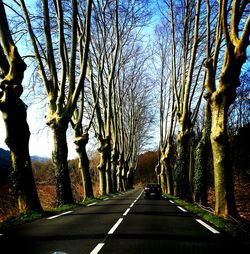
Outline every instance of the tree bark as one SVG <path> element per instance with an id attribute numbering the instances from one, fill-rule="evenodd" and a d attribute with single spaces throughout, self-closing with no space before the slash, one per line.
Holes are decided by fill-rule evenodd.
<path id="1" fill-rule="evenodd" d="M 22 82 L 26 65 L 19 54 L 18 50 L 13 41 L 11 33 L 9 29 L 7 18 L 2 0 L 0 0 L 0 62 L 1 78 L 2 80 L 0 86 L 0 107 L 5 125 L 6 131 L 6 143 L 10 150 L 11 154 L 12 168 L 11 167 L 12 186 L 16 199 L 18 207 L 20 213 L 29 211 L 31 210 L 40 212 L 43 210 L 40 203 L 34 179 L 31 165 L 31 161 L 29 153 L 29 143 L 30 133 L 28 124 L 26 119 L 27 115 L 27 107 L 20 98 L 23 91 Z"/>
<path id="2" fill-rule="evenodd" d="M 6 100 L 0 102 L 0 108 L 3 114 L 3 119 L 5 123 L 6 131 L 6 142 L 11 152 L 11 160 L 12 164 L 11 171 L 11 179 L 14 193 L 17 201 L 18 209 L 20 213 L 25 212 L 32 210 L 41 212 L 43 210 L 40 203 L 34 179 L 32 169 L 30 157 L 29 152 L 29 142 L 30 134 L 29 127 L 26 120 L 26 114 L 27 106 L 17 97 L 12 92 L 10 87 L 9 91 L 4 91 L 4 96 Z"/>
<path id="3" fill-rule="evenodd" d="M 216 34 L 216 38 L 215 53 L 220 48 L 221 34 L 223 30 L 225 42 L 224 61 L 221 70 L 218 86 L 215 86 L 215 75 L 211 72 L 217 69 L 218 54 L 215 54 L 214 58 L 210 57 L 209 46 L 207 46 L 207 62 L 206 67 L 210 75 L 207 75 L 209 79 L 206 84 L 207 95 L 208 101 L 210 105 L 212 118 L 211 133 L 210 137 L 213 157 L 215 192 L 216 201 L 215 210 L 216 214 L 223 217 L 238 216 L 235 203 L 234 192 L 232 168 L 231 169 L 227 131 L 227 116 L 229 106 L 234 102 L 236 95 L 236 89 L 240 84 L 239 78 L 242 66 L 246 60 L 246 50 L 249 45 L 250 23 L 250 15 L 246 18 L 242 16 L 248 3 L 243 1 L 241 4 L 237 0 L 233 0 L 230 4 L 230 8 L 228 8 L 228 1 L 223 0 L 219 2 L 218 23 Z M 241 33 L 238 33 L 241 25 Z"/>
<path id="4" fill-rule="evenodd" d="M 228 138 L 226 129 L 227 123 L 227 113 L 229 105 L 228 100 L 229 96 L 223 92 L 218 92 L 215 92 L 210 101 L 212 118 L 211 135 L 210 135 L 213 158 L 214 174 L 215 194 L 216 202 L 215 211 L 217 215 L 224 217 L 228 217 L 228 215 L 237 216 L 234 195 L 233 179 L 232 170 L 230 162 Z"/>
<path id="5" fill-rule="evenodd" d="M 98 142 L 99 140 L 100 146 L 98 149 L 98 150 L 100 154 L 100 162 L 97 168 L 98 168 L 99 172 L 99 187 L 100 195 L 104 195 L 107 194 L 107 189 L 108 191 L 107 185 L 108 185 L 107 181 L 109 180 L 109 177 L 107 177 L 107 171 L 106 171 L 109 159 L 110 159 L 110 149 L 111 151 L 110 144 L 110 138 L 108 137 L 104 139 L 99 135 Z M 111 173 L 110 175 L 110 180 L 111 178 Z"/>
<path id="6" fill-rule="evenodd" d="M 166 151 L 165 152 L 162 156 L 161 161 L 161 166 L 165 168 L 166 176 L 166 185 L 167 187 L 166 192 L 171 195 L 175 194 L 174 193 L 174 189 L 173 174 L 171 164 L 171 154 L 173 146 L 172 146 L 170 142 L 168 142 Z"/>
<path id="7" fill-rule="evenodd" d="M 57 201 L 57 205 L 60 206 L 67 204 L 74 203 L 71 186 L 69 174 L 68 161 L 67 163 L 68 151 L 66 135 L 68 125 L 68 121 L 62 118 L 56 121 L 56 123 L 49 123 L 53 135 L 54 145 L 52 153 L 52 161 L 54 169 L 56 182 Z"/>
<path id="8" fill-rule="evenodd" d="M 84 193 L 84 199 L 87 198 L 92 198 L 94 197 L 93 192 L 92 183 L 90 174 L 89 169 L 89 161 L 88 156 L 86 150 L 86 146 L 88 142 L 89 138 L 88 132 L 83 133 L 80 137 L 80 132 L 79 132 L 75 130 L 76 136 L 74 140 L 74 142 L 75 144 L 79 162 L 78 161 L 79 169 L 81 174 L 83 187 Z M 76 134 L 78 133 L 79 135 Z"/>
<path id="9" fill-rule="evenodd" d="M 188 199 L 190 198 L 189 177 L 189 140 L 190 136 L 189 132 L 183 133 L 182 132 L 178 134 L 177 141 L 177 153 L 178 155 L 175 166 L 175 188 L 174 193 L 175 191 L 175 196 L 177 196 L 183 199 Z"/>
<path id="10" fill-rule="evenodd" d="M 204 206 L 208 206 L 208 195 L 207 191 L 208 187 L 208 171 L 207 173 L 208 167 L 209 155 L 211 152 L 211 144 L 210 140 L 211 126 L 211 112 L 209 104 L 207 102 L 205 110 L 205 124 L 202 131 L 202 136 L 195 150 L 195 155 L 194 176 L 194 200 Z"/>

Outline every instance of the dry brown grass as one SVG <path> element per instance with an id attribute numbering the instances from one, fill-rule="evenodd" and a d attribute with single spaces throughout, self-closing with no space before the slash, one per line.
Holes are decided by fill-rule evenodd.
<path id="1" fill-rule="evenodd" d="M 15 200 L 12 194 L 11 195 L 10 186 L 7 184 L 4 184 L 0 185 L 0 223 L 7 219 L 18 215 L 18 211 L 15 207 Z M 56 190 L 55 185 L 49 184 L 37 184 L 37 189 L 39 198 L 42 206 L 45 211 L 50 210 L 56 207 Z M 74 186 L 73 187 L 73 195 L 76 203 L 81 203 L 83 200 L 83 190 L 82 185 L 78 184 Z M 93 188 L 94 196 L 97 197 L 99 196 L 99 186 L 96 182 L 94 185 L 93 183 Z"/>
<path id="2" fill-rule="evenodd" d="M 14 216 L 18 215 L 18 211 L 15 207 L 15 200 L 13 196 L 10 191 L 10 187 L 8 184 L 0 185 L 0 223 L 7 219 Z M 238 211 L 241 217 L 245 219 L 250 222 L 250 183 L 241 183 L 241 185 L 237 184 L 235 188 L 235 197 Z M 46 185 L 47 184 L 37 184 L 37 189 L 41 204 L 44 210 L 48 210 L 52 209 L 56 207 L 56 190 L 54 185 L 50 184 Z M 73 194 L 76 202 L 79 203 L 83 201 L 83 190 L 81 185 L 74 185 L 73 188 Z M 214 196 L 214 192 L 211 188 L 209 191 L 209 205 L 213 210 L 214 208 L 215 201 Z M 97 182 L 93 186 L 94 196 L 97 197 L 99 196 L 99 187 Z"/>

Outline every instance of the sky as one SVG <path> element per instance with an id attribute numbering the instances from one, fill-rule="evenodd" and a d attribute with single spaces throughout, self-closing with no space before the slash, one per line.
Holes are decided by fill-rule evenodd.
<path id="1" fill-rule="evenodd" d="M 29 145 L 30 155 L 32 156 L 34 155 L 42 157 L 51 158 L 53 143 L 51 132 L 48 126 L 46 126 L 45 119 L 41 117 L 42 111 L 38 105 L 32 105 L 28 107 L 27 114 L 27 121 L 29 125 L 30 131 L 31 132 Z M 2 117 L 0 117 L 0 147 L 6 150 L 10 150 L 5 143 L 6 133 L 4 123 Z M 69 155 L 68 159 L 75 159 L 77 156 L 72 139 L 73 141 L 72 135 L 68 135 Z"/>
<path id="2" fill-rule="evenodd" d="M 23 95 L 22 99 L 25 104 L 28 104 L 27 115 L 27 120 L 31 134 L 30 139 L 29 145 L 30 155 L 32 156 L 34 155 L 44 157 L 51 158 L 53 143 L 51 132 L 49 128 L 46 124 L 45 119 L 46 109 L 40 106 L 40 104 L 31 102 L 30 99 Z M 68 159 L 72 159 L 77 158 L 77 154 L 74 147 L 73 140 L 73 135 L 69 130 L 67 135 L 68 141 L 68 149 L 69 153 L 68 155 Z M 4 123 L 0 112 L 0 148 L 7 150 L 9 150 L 5 143 L 5 139 L 6 135 Z M 25 91 L 25 82 L 27 85 L 30 80 L 30 75 L 31 69 L 27 68 L 24 74 L 24 82 L 23 80 L 24 89 Z M 95 150 L 97 147 L 95 140 L 90 139 L 87 149 L 91 150 Z M 21 55 L 25 55 L 26 51 L 25 46 L 28 47 L 27 45 L 17 45 L 19 51 Z M 154 31 L 152 31 L 153 24 L 151 24 L 151 28 L 144 29 L 144 34 L 150 34 Z M 33 6 L 35 1 L 31 0 L 27 0 L 25 1 L 29 8 Z M 152 23 L 156 23 L 155 19 Z M 32 101 L 32 94 L 30 97 Z M 8 11 L 6 8 L 7 13 L 8 15 Z M 157 147 L 158 140 L 156 144 Z M 45 105 L 45 103 L 42 104 Z"/>
<path id="3" fill-rule="evenodd" d="M 28 105 L 27 114 L 27 120 L 31 134 L 30 139 L 29 145 L 30 155 L 34 155 L 44 157 L 51 158 L 53 144 L 51 132 L 48 126 L 46 126 L 45 117 L 46 109 L 38 103 L 33 103 L 34 98 L 32 95 L 29 97 L 24 94 L 30 93 L 30 91 L 26 91 L 25 87 L 30 81 L 30 77 L 32 68 L 28 67 L 24 74 L 23 87 L 24 85 L 24 92 L 21 98 L 26 105 Z M 5 143 L 6 133 L 4 123 L 0 112 L 0 147 L 6 150 L 10 150 Z M 73 138 L 71 134 L 67 136 L 68 138 L 69 159 L 73 159 L 77 157 L 74 146 L 73 141 L 72 143 Z M 30 45 L 17 44 L 18 49 L 21 56 L 26 55 L 30 48 Z M 35 1 L 33 0 L 26 0 L 25 2 L 29 9 L 34 7 Z M 7 7 L 6 10 L 7 15 L 11 14 Z M 4 1 L 8 3 L 9 0 Z M 27 65 L 27 60 L 25 60 L 25 61 Z M 46 104 L 43 102 L 43 106 Z"/>

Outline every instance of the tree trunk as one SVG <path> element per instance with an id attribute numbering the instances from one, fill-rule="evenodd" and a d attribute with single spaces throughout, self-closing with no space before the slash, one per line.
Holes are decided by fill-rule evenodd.
<path id="1" fill-rule="evenodd" d="M 190 134 L 186 133 L 180 132 L 177 138 L 177 158 L 175 166 L 175 196 L 177 196 L 181 198 L 182 199 L 186 199 L 186 200 L 190 199 L 189 172 L 189 138 Z"/>
<path id="2" fill-rule="evenodd" d="M 101 144 L 100 148 L 98 150 L 100 154 L 100 162 L 97 168 L 98 168 L 99 174 L 99 189 L 100 195 L 105 195 L 107 190 L 106 185 L 107 187 L 106 178 L 106 167 L 108 158 L 107 151 L 107 147 L 104 141 L 102 143 L 99 139 L 99 141 Z"/>
<path id="3" fill-rule="evenodd" d="M 121 192 L 124 191 L 122 181 L 122 173 L 124 165 L 124 154 L 122 153 L 120 153 L 119 158 L 119 164 L 117 168 L 117 174 L 116 172 L 117 180 L 117 191 Z"/>
<path id="4" fill-rule="evenodd" d="M 6 143 L 10 149 L 11 153 L 12 168 L 11 169 L 11 178 L 13 187 L 13 191 L 16 197 L 18 206 L 19 212 L 26 212 L 30 210 L 37 211 L 41 212 L 43 210 L 40 203 L 34 179 L 32 170 L 30 157 L 29 152 L 29 142 L 30 134 L 29 127 L 26 120 L 26 114 L 27 106 L 18 98 L 12 93 L 11 89 L 8 91 L 4 91 L 5 102 L 1 101 L 1 111 L 2 111 L 6 129 Z"/>
<path id="5" fill-rule="evenodd" d="M 57 200 L 57 205 L 60 206 L 67 204 L 74 203 L 73 198 L 71 186 L 67 159 L 68 155 L 68 149 L 67 144 L 66 133 L 69 122 L 62 118 L 56 122 L 58 123 L 49 124 L 52 130 L 54 143 L 54 147 L 52 153 L 52 161 L 55 173 L 56 184 Z"/>
<path id="6" fill-rule="evenodd" d="M 106 168 L 105 172 L 106 180 L 106 193 L 108 194 L 112 193 L 112 181 L 111 164 L 111 153 L 110 149 L 109 152 L 107 149 L 106 154 L 106 158 L 107 156 L 106 163 Z"/>
<path id="7" fill-rule="evenodd" d="M 162 167 L 166 168 L 165 169 L 166 175 L 166 193 L 167 193 L 171 195 L 175 194 L 174 193 L 174 189 L 173 176 L 171 165 L 171 155 L 172 147 L 173 147 L 170 142 L 169 143 L 168 141 L 167 148 L 163 154 L 162 153 L 161 163 Z"/>
<path id="8" fill-rule="evenodd" d="M 125 160 L 124 162 L 124 166 L 123 166 L 121 175 L 122 181 L 122 187 L 123 191 L 127 191 L 128 183 L 127 178 L 127 174 L 129 170 L 128 162 Z"/>
<path id="9" fill-rule="evenodd" d="M 104 139 L 99 135 L 98 141 L 99 139 L 100 146 L 98 149 L 98 150 L 100 154 L 100 162 L 98 166 L 99 174 L 99 183 L 100 195 L 110 194 L 112 187 L 111 167 L 111 152 L 110 137 L 108 136 L 105 138 Z"/>
<path id="10" fill-rule="evenodd" d="M 205 123 L 204 127 L 202 131 L 202 136 L 195 150 L 195 155 L 194 176 L 194 180 L 193 178 L 194 186 L 194 200 L 202 205 L 207 206 L 208 204 L 208 195 L 207 191 L 208 185 L 207 178 L 208 180 L 208 163 L 211 151 L 211 144 L 210 140 L 211 128 L 211 112 L 209 104 L 207 103 L 205 110 Z"/>
<path id="11" fill-rule="evenodd" d="M 82 183 L 84 192 L 84 199 L 87 198 L 92 198 L 94 197 L 93 192 L 92 183 L 90 174 L 89 169 L 89 161 L 88 156 L 86 150 L 86 146 L 88 142 L 89 138 L 89 136 L 87 132 L 83 133 L 83 135 L 77 135 L 81 133 L 78 133 L 75 129 L 76 135 L 74 142 L 75 144 L 79 162 L 78 161 L 79 168 L 81 175 L 82 179 Z"/>
<path id="12" fill-rule="evenodd" d="M 130 169 L 132 170 L 129 170 L 127 177 L 128 181 L 128 189 L 132 189 L 133 188 L 134 178 L 134 170 Z"/>
<path id="13" fill-rule="evenodd" d="M 166 193 L 167 191 L 167 184 L 166 177 L 166 173 L 164 165 L 161 165 L 161 170 L 159 176 L 161 188 L 163 193 Z"/>
<path id="14" fill-rule="evenodd" d="M 112 192 L 117 192 L 117 171 L 118 161 L 118 157 L 117 153 L 116 148 L 113 148 L 113 150 L 111 156 L 112 160 L 111 161 L 111 166 L 112 182 Z"/>
<path id="15" fill-rule="evenodd" d="M 228 139 L 226 128 L 227 118 L 228 105 L 229 105 L 228 101 L 229 97 L 224 93 L 217 92 L 212 96 L 210 105 L 211 105 L 212 124 L 211 131 L 211 143 L 213 158 L 214 173 L 215 195 L 216 200 L 215 213 L 220 216 L 224 217 L 233 216 L 237 216 L 234 195 L 233 179 L 232 170 L 230 162 L 229 150 Z M 227 87 L 224 84 L 223 87 Z"/>

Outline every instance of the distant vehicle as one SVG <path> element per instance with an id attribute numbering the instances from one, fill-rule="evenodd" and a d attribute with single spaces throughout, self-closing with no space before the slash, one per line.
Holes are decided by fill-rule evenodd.
<path id="1" fill-rule="evenodd" d="M 145 199 L 149 198 L 153 198 L 160 199 L 162 198 L 162 192 L 160 184 L 156 183 L 148 183 L 144 188 L 144 197 Z"/>

